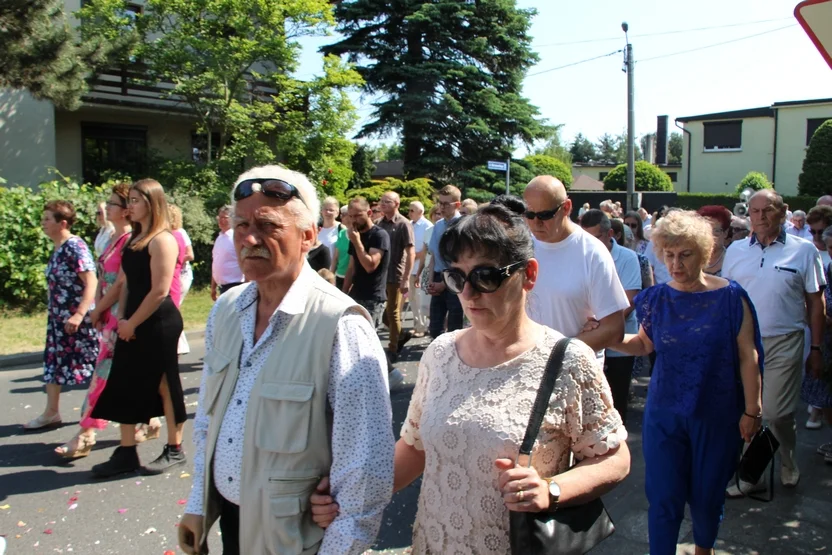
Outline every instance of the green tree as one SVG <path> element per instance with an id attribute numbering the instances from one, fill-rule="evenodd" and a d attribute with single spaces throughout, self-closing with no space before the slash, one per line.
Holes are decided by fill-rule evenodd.
<path id="1" fill-rule="evenodd" d="M 755 191 L 766 189 L 771 189 L 774 187 L 765 173 L 752 171 L 747 174 L 736 187 L 736 193 L 739 194 L 746 189 L 749 188 Z"/>
<path id="2" fill-rule="evenodd" d="M 375 110 L 359 133 L 359 137 L 380 136 L 396 133 L 401 136 L 406 174 L 448 181 L 461 171 L 473 169 L 491 159 L 507 159 L 518 141 L 528 145 L 545 136 L 547 129 L 540 119 L 538 109 L 522 96 L 522 82 L 526 72 L 538 59 L 531 47 L 530 24 L 535 11 L 518 9 L 511 0 L 479 0 L 475 2 L 425 2 L 414 0 L 348 0 L 337 4 L 338 31 L 344 39 L 323 48 L 323 52 L 345 56 L 355 64 L 366 83 L 366 91 L 376 96 Z"/>
<path id="3" fill-rule="evenodd" d="M 464 197 L 469 197 L 479 202 L 489 202 L 493 197 L 506 193 L 506 180 L 504 172 L 495 172 L 488 170 L 485 164 L 469 170 L 458 172 L 454 182 L 461 190 Z M 520 197 L 525 187 L 537 174 L 535 169 L 531 163 L 525 160 L 511 160 L 509 176 L 509 192 Z"/>
<path id="4" fill-rule="evenodd" d="M 675 132 L 670 135 L 668 146 L 668 164 L 681 164 L 683 156 L 683 147 L 684 141 L 681 133 Z"/>
<path id="5" fill-rule="evenodd" d="M 365 145 L 359 145 L 354 152 L 351 163 L 353 172 L 353 176 L 350 181 L 349 188 L 354 189 L 365 187 L 372 179 L 372 174 L 376 167 L 374 163 L 374 154 L 373 150 Z"/>
<path id="6" fill-rule="evenodd" d="M 577 163 L 587 163 L 598 158 L 598 155 L 594 144 L 581 133 L 578 133 L 573 140 L 569 148 L 573 161 Z"/>
<path id="7" fill-rule="evenodd" d="M 574 158 L 567 145 L 563 145 L 562 130 L 564 124 L 558 124 L 550 127 L 549 135 L 543 147 L 536 149 L 534 154 L 550 156 L 559 160 L 571 167 Z"/>
<path id="8" fill-rule="evenodd" d="M 812 137 L 804 159 L 801 173 L 798 182 L 799 195 L 821 196 L 827 194 L 832 194 L 832 119 L 826 121 L 817 129 Z"/>
<path id="9" fill-rule="evenodd" d="M 393 178 L 388 178 L 384 180 L 373 180 L 365 187 L 357 189 L 350 189 L 345 196 L 349 199 L 359 196 L 366 198 L 370 202 L 377 202 L 385 192 L 393 191 L 398 193 L 401 201 L 400 208 L 401 213 L 405 216 L 410 203 L 417 200 L 421 202 L 425 207 L 426 212 L 430 210 L 434 203 L 433 199 L 435 191 L 431 181 L 425 178 L 419 178 L 412 180 L 404 181 Z"/>
<path id="10" fill-rule="evenodd" d="M 395 142 L 390 144 L 383 144 L 376 148 L 374 152 L 374 161 L 388 161 L 403 160 L 403 148 L 400 142 Z"/>
<path id="11" fill-rule="evenodd" d="M 360 76 L 335 57 L 325 57 L 322 74 L 309 81 L 301 81 L 291 77 L 299 64 L 300 38 L 325 35 L 334 24 L 332 9 L 326 0 L 285 0 L 278 2 L 255 0 L 147 0 L 142 13 L 129 28 L 138 37 L 127 51 L 119 51 L 114 61 L 135 60 L 135 67 L 145 69 L 147 83 L 172 83 L 168 97 L 179 99 L 190 108 L 197 120 L 198 130 L 208 138 L 207 163 L 222 175 L 221 182 L 238 173 L 242 165 L 279 161 L 309 175 L 321 189 L 322 194 L 342 195 L 352 176 L 351 161 L 354 145 L 344 137 L 356 120 L 355 110 L 347 95 L 348 90 L 361 84 Z M 110 37 L 123 28 L 118 16 L 124 5 L 122 0 L 89 0 L 79 12 L 84 37 Z M 219 133 L 219 144 L 212 144 L 215 133 Z"/>
<path id="12" fill-rule="evenodd" d="M 673 191 L 672 181 L 668 175 L 656 166 L 646 161 L 642 160 L 635 163 L 635 187 L 636 191 Z M 626 164 L 620 164 L 608 173 L 604 180 L 604 191 L 627 191 L 627 168 Z"/>
<path id="13" fill-rule="evenodd" d="M 525 157 L 524 161 L 528 163 L 532 172 L 536 175 L 550 175 L 558 178 L 568 190 L 572 183 L 573 179 L 571 167 L 560 160 L 550 156 L 538 154 Z"/>
<path id="14" fill-rule="evenodd" d="M 610 133 L 606 133 L 601 136 L 596 144 L 596 150 L 598 158 L 598 161 L 614 164 L 623 162 L 617 159 L 618 153 L 618 145 L 616 137 L 609 134 Z"/>
<path id="15" fill-rule="evenodd" d="M 627 164 L 627 134 L 624 132 L 614 138 L 615 149 L 614 158 L 614 162 L 618 164 Z M 639 145 L 639 141 L 636 141 L 634 145 L 634 155 L 635 161 L 644 160 L 643 152 Z"/>
<path id="16" fill-rule="evenodd" d="M 3 0 L 0 4 L 0 88 L 25 88 L 36 98 L 51 101 L 60 108 L 75 109 L 80 106 L 80 98 L 88 90 L 86 79 L 91 71 L 106 59 L 110 46 L 107 40 L 91 38 L 79 43 L 71 30 L 65 17 L 63 0 Z"/>

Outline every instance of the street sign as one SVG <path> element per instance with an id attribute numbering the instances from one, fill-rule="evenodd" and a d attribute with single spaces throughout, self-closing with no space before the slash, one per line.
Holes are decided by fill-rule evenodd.
<path id="1" fill-rule="evenodd" d="M 795 7 L 794 14 L 798 21 L 830 67 L 832 69 L 832 0 L 804 0 Z"/>
<path id="2" fill-rule="evenodd" d="M 497 161 L 487 161 L 487 167 L 489 170 L 502 171 L 507 171 L 508 167 L 507 162 Z"/>

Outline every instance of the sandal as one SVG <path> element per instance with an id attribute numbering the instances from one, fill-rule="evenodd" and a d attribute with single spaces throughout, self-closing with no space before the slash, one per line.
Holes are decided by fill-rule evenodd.
<path id="1" fill-rule="evenodd" d="M 136 443 L 141 443 L 147 440 L 151 440 L 160 437 L 161 427 L 161 421 L 157 418 L 152 418 L 149 424 L 146 425 L 142 424 L 137 428 L 134 436 Z"/>
<path id="2" fill-rule="evenodd" d="M 23 427 L 25 431 L 36 430 L 54 427 L 59 427 L 63 424 L 59 413 L 57 413 L 52 416 L 48 417 L 43 414 L 40 415 L 36 418 L 25 424 Z"/>
<path id="3" fill-rule="evenodd" d="M 92 448 L 96 443 L 94 435 L 84 434 L 78 434 L 69 442 L 56 448 L 55 452 L 62 457 L 70 459 L 80 458 L 89 455 Z"/>

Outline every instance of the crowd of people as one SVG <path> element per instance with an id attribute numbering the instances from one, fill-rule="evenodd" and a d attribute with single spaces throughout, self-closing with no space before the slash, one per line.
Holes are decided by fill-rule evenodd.
<path id="1" fill-rule="evenodd" d="M 281 166 L 261 166 L 241 174 L 216 218 L 219 229 L 212 256 L 212 309 L 205 332 L 205 358 L 194 425 L 193 486 L 178 532 L 185 553 L 204 553 L 210 528 L 218 521 L 224 553 L 361 553 L 373 544 L 392 494 L 422 478 L 412 545 L 415 553 L 509 554 L 509 512 L 540 512 L 584 504 L 614 489 L 630 472 L 627 423 L 632 379 L 640 373 L 651 373 L 642 426 L 650 553 L 673 554 L 688 504 L 697 554 L 713 553 L 727 498 L 749 495 L 776 484 L 741 482 L 735 475 L 743 443 L 751 442 L 765 421 L 779 442 L 778 473 L 783 487 L 797 487 L 801 475 L 795 458 L 797 410 L 801 399 L 810 406 L 806 429 L 821 429 L 823 415 L 832 426 L 832 327 L 827 326 L 832 245 L 832 198 L 823 197 L 808 213 L 790 212 L 776 191 L 759 191 L 749 199 L 747 219 L 721 207 L 627 211 L 610 200 L 575 214 L 565 186 L 553 176 L 537 176 L 525 187 L 522 198 L 502 195 L 480 206 L 451 184 L 440 189 L 431 211 L 415 200 L 402 215 L 400 196 L 390 190 L 375 203 L 356 196 L 343 207 L 331 196 L 321 201 L 308 177 Z M 76 215 L 70 203 L 57 201 L 45 206 L 42 229 L 56 244 L 47 271 L 50 289 L 48 335 L 44 358 L 47 408 L 27 429 L 58 425 L 61 385 L 90 382 L 77 435 L 55 451 L 66 457 L 85 456 L 108 421 L 120 423 L 120 444 L 108 461 L 92 468 L 101 477 L 139 470 L 155 475 L 186 461 L 181 442 L 186 413 L 176 357 L 188 349 L 178 308 L 191 285 L 193 252 L 176 207 L 168 205 L 158 181 L 116 185 L 100 212 L 102 229 L 93 252 L 70 231 Z M 518 451 L 550 352 L 563 337 L 571 338 L 528 465 L 517 465 Z M 427 334 L 432 341 L 422 355 L 411 401 L 398 441 L 393 437 L 389 390 L 404 379 L 395 366 L 406 343 Z M 161 434 L 163 415 L 168 439 L 160 457 L 144 466 L 139 462 L 135 443 Z M 832 443 L 818 446 L 818 453 L 832 463 Z M 412 330 L 402 323 L 406 305 L 414 317 Z M 382 326 L 390 333 L 385 347 L 378 339 Z"/>

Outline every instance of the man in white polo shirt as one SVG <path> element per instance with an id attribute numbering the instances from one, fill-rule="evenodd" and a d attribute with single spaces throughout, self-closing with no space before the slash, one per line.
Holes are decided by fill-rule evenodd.
<path id="1" fill-rule="evenodd" d="M 233 240 L 233 231 L 231 224 L 232 207 L 228 204 L 218 209 L 217 222 L 220 230 L 212 250 L 212 267 L 211 296 L 214 301 L 227 290 L 245 281 L 244 275 L 240 268 Z"/>
<path id="2" fill-rule="evenodd" d="M 787 208 L 781 196 L 772 190 L 763 190 L 754 194 L 749 201 L 749 211 L 753 234 L 750 239 L 734 242 L 726 254 L 721 276 L 737 281 L 748 293 L 757 311 L 762 335 L 765 360 L 762 413 L 780 444 L 781 482 L 786 487 L 795 487 L 801 476 L 795 459 L 796 433 L 795 414 L 799 399 L 803 366 L 804 326 L 808 323 L 811 334 L 811 351 L 806 364 L 813 370 L 823 364 L 821 349 L 824 334 L 825 308 L 822 295 L 825 279 L 820 257 L 812 243 L 785 232 L 784 225 Z M 764 489 L 763 482 L 756 484 L 742 484 L 742 492 L 750 493 Z M 726 491 L 729 498 L 743 495 L 734 484 Z"/>
<path id="3" fill-rule="evenodd" d="M 414 263 L 410 278 L 409 294 L 410 298 L 410 307 L 413 315 L 414 325 L 414 337 L 423 337 L 427 331 L 428 319 L 428 310 L 424 310 L 427 295 L 422 287 L 416 287 L 418 270 L 425 264 L 424 260 L 427 250 L 425 242 L 426 231 L 433 227 L 433 223 L 424 216 L 424 205 L 419 201 L 412 201 L 409 206 L 409 217 L 413 228 L 416 263 Z"/>
<path id="4" fill-rule="evenodd" d="M 628 308 L 624 310 L 625 322 L 625 334 L 637 334 L 639 327 L 633 305 L 633 299 L 642 288 L 641 269 L 637 253 L 627 248 L 619 245 L 613 237 L 614 232 L 610 218 L 600 210 L 593 209 L 587 211 L 581 219 L 581 226 L 586 232 L 600 240 L 612 255 L 617 275 L 625 291 L 629 304 Z M 604 372 L 611 389 L 615 408 L 621 416 L 622 422 L 626 424 L 629 395 L 635 357 L 609 349 L 605 353 L 605 363 Z"/>
<path id="5" fill-rule="evenodd" d="M 527 312 L 534 321 L 552 328 L 569 337 L 575 337 L 586 343 L 602 358 L 604 348 L 622 341 L 624 332 L 624 311 L 631 307 L 617 274 L 611 254 L 605 246 L 570 220 L 572 201 L 567 197 L 564 185 L 553 176 L 537 176 L 526 186 L 523 196 L 527 206 L 526 218 L 534 237 L 535 257 L 539 263 L 538 279 L 528 299 Z M 582 332 L 584 325 L 593 318 L 601 324 L 591 331 Z"/>

